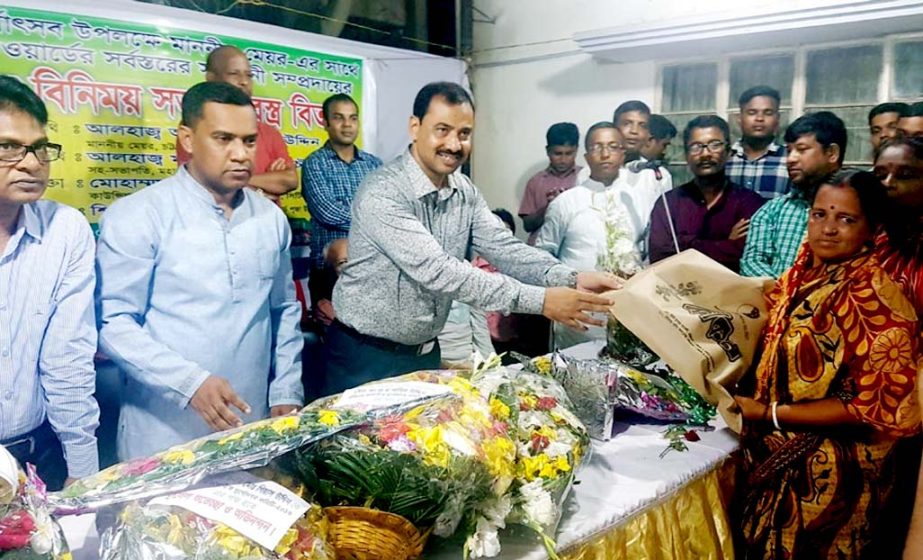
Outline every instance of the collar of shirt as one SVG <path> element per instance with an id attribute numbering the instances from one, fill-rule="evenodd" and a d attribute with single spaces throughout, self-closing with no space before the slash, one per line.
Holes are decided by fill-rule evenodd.
<path id="1" fill-rule="evenodd" d="M 329 139 L 320 149 L 325 151 L 330 159 L 337 159 L 343 163 L 348 165 L 353 162 L 346 163 L 331 145 Z M 360 149 L 353 143 L 354 155 L 354 161 L 367 159 L 368 154 Z"/>
<path id="2" fill-rule="evenodd" d="M 749 161 L 756 161 L 764 158 L 768 156 L 781 156 L 784 151 L 784 146 L 773 141 L 769 145 L 766 152 L 759 157 Z M 732 156 L 747 160 L 746 154 L 740 140 L 738 140 L 731 146 Z"/>
<path id="3" fill-rule="evenodd" d="M 22 206 L 17 220 L 17 224 L 13 234 L 8 241 L 2 255 L 0 255 L 0 260 L 4 260 L 15 254 L 24 236 L 27 235 L 39 242 L 42 240 L 43 230 L 42 222 L 39 216 L 37 215 L 32 203 L 27 203 Z"/>
<path id="4" fill-rule="evenodd" d="M 617 178 L 608 186 L 592 178 L 588 178 L 580 185 L 594 192 L 603 192 L 610 189 L 615 189 L 618 185 L 619 178 Z"/>
<path id="5" fill-rule="evenodd" d="M 460 188 L 459 184 L 461 175 L 460 168 L 447 177 L 447 187 L 436 187 L 422 169 L 413 156 L 409 147 L 403 155 L 403 167 L 405 172 L 410 180 L 413 194 L 417 199 L 422 198 L 429 194 L 436 193 L 439 200 L 446 200 Z"/>
<path id="6" fill-rule="evenodd" d="M 19 220 L 19 226 L 21 226 L 26 234 L 38 241 L 41 241 L 43 234 L 43 224 L 34 207 L 32 203 L 23 205 Z"/>
<path id="7" fill-rule="evenodd" d="M 690 181 L 681 185 L 678 190 L 678 195 L 693 199 L 697 203 L 701 205 L 706 205 L 706 202 L 700 190 L 693 179 Z M 721 204 L 727 197 L 731 190 L 732 182 L 726 178 L 725 179 L 724 184 L 715 206 Z"/>
<path id="8" fill-rule="evenodd" d="M 810 204 L 812 196 L 809 193 L 809 192 L 797 186 L 793 183 L 791 188 L 789 192 L 784 195 L 788 200 L 795 202 L 800 202 L 806 204 Z"/>
<path id="9" fill-rule="evenodd" d="M 211 208 L 219 211 L 223 214 L 224 210 L 215 200 L 213 194 L 197 181 L 188 171 L 185 164 L 178 169 L 176 176 L 181 186 L 190 194 L 195 198 L 206 204 Z M 244 189 L 240 189 L 235 195 L 231 205 L 231 209 L 236 209 L 241 206 L 245 198 Z"/>

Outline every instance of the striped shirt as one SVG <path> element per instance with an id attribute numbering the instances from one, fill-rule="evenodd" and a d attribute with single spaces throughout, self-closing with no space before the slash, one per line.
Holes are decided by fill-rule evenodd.
<path id="1" fill-rule="evenodd" d="M 494 216 L 475 185 L 459 171 L 449 174 L 447 187 L 435 188 L 409 151 L 368 176 L 358 191 L 352 212 L 353 225 L 349 238 L 349 258 L 334 288 L 333 303 L 339 320 L 361 333 L 408 345 L 420 344 L 436 338 L 443 328 L 454 300 L 488 311 L 516 312 L 538 314 L 542 312 L 546 286 L 574 285 L 577 273 L 547 253 L 521 242 Z M 471 266 L 465 259 L 473 253 L 480 254 L 504 274 L 492 274 Z"/>
<path id="2" fill-rule="evenodd" d="M 381 159 L 356 147 L 353 161 L 347 164 L 328 143 L 310 155 L 302 164 L 302 192 L 311 215 L 310 262 L 312 269 L 323 268 L 323 249 L 334 240 L 347 237 L 351 221 L 350 217 L 351 205 L 358 187 L 365 176 L 382 165 Z"/>
<path id="3" fill-rule="evenodd" d="M 43 200 L 23 205 L 16 228 L 0 259 L 0 440 L 10 440 L 38 428 L 47 418 L 62 444 L 70 477 L 83 477 L 98 471 L 96 431 L 100 410 L 94 398 L 96 376 L 93 361 L 97 340 L 93 297 L 96 281 L 94 265 L 95 240 L 86 219 L 74 209 L 52 201 Z"/>
<path id="4" fill-rule="evenodd" d="M 771 200 L 764 205 L 752 216 L 746 243 L 740 265 L 741 276 L 769 276 L 778 278 L 793 264 L 806 233 L 811 202 L 803 191 L 796 187 L 784 196 Z"/>
<path id="5" fill-rule="evenodd" d="M 726 175 L 732 182 L 742 187 L 756 192 L 767 199 L 777 198 L 785 194 L 790 190 L 791 186 L 786 164 L 786 151 L 785 147 L 774 142 L 769 145 L 766 153 L 756 159 L 748 160 L 740 141 L 736 141 L 731 148 L 731 154 L 725 166 Z"/>

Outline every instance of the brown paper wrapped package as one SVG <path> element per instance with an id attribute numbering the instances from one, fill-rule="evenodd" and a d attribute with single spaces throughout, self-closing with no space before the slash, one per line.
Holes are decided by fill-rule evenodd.
<path id="1" fill-rule="evenodd" d="M 732 396 L 737 383 L 753 363 L 767 314 L 763 291 L 775 281 L 769 278 L 748 278 L 742 277 L 701 253 L 690 249 L 659 262 L 632 277 L 623 288 L 606 294 L 613 302 L 610 311 L 614 317 L 641 339 L 705 399 L 716 406 L 730 428 L 739 433 L 742 427 L 742 419 Z"/>

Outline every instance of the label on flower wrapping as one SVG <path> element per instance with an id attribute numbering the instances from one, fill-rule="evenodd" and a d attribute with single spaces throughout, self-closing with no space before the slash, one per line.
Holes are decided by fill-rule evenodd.
<path id="1" fill-rule="evenodd" d="M 212 521 L 224 524 L 251 540 L 269 550 L 273 550 L 291 527 L 310 507 L 308 503 L 276 482 L 266 481 L 247 475 L 252 481 L 198 489 L 156 498 L 150 501 L 149 506 L 180 507 Z"/>
<path id="2" fill-rule="evenodd" d="M 452 394 L 452 390 L 446 386 L 419 381 L 368 384 L 344 391 L 332 408 L 344 408 L 356 410 L 369 410 L 409 404 L 418 401 Z"/>

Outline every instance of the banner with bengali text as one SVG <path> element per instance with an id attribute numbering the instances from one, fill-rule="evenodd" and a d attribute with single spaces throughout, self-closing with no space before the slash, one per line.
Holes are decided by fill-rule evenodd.
<path id="1" fill-rule="evenodd" d="M 182 95 L 191 86 L 203 80 L 206 55 L 221 44 L 233 44 L 248 54 L 254 74 L 253 99 L 259 118 L 281 131 L 293 159 L 299 163 L 326 140 L 320 104 L 332 94 L 347 93 L 362 107 L 362 60 L 234 37 L 78 15 L 0 6 L 0 72 L 16 76 L 31 86 L 45 102 L 50 114 L 48 138 L 65 146 L 63 159 L 52 164 L 47 197 L 73 206 L 83 212 L 95 228 L 109 203 L 172 174 L 176 171 L 175 145 Z M 283 209 L 294 223 L 310 218 L 299 189 L 282 198 Z"/>

